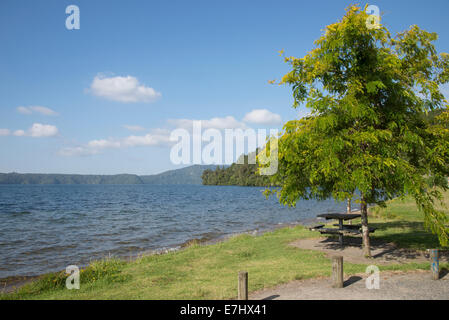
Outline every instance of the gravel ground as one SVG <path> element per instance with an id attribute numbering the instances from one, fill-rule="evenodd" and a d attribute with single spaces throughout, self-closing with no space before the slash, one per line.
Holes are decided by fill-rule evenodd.
<path id="1" fill-rule="evenodd" d="M 359 274 L 345 278 L 344 288 L 331 288 L 332 280 L 328 278 L 319 278 L 297 281 L 256 292 L 250 295 L 250 299 L 258 300 L 263 299 L 298 300 L 351 300 L 355 299 L 364 300 L 449 300 L 449 275 L 446 269 L 441 271 L 439 281 L 431 280 L 431 271 L 395 272 L 382 272 L 382 265 L 397 264 L 416 262 L 429 262 L 428 252 L 396 248 L 395 244 L 372 241 L 371 245 L 372 259 L 363 258 L 361 238 L 346 237 L 344 248 L 340 247 L 336 239 L 319 237 L 314 239 L 302 239 L 291 243 L 292 246 L 307 250 L 315 250 L 323 252 L 330 258 L 334 256 L 343 256 L 343 260 L 347 262 L 380 266 L 379 289 L 367 289 L 366 282 L 368 274 Z M 447 262 L 449 258 L 448 252 L 440 252 L 440 262 Z"/>
<path id="2" fill-rule="evenodd" d="M 353 300 L 449 300 L 449 274 L 441 274 L 439 280 L 432 280 L 430 271 L 416 271 L 404 273 L 390 272 L 384 272 L 380 271 L 379 289 L 366 289 L 366 279 L 369 275 L 361 274 L 345 278 L 344 288 L 331 288 L 332 281 L 330 278 L 312 279 L 296 281 L 268 289 L 266 289 L 250 294 L 249 299 L 254 300 Z"/>
<path id="3" fill-rule="evenodd" d="M 420 251 L 408 249 L 400 248 L 391 243 L 386 243 L 375 239 L 371 239 L 371 250 L 372 258 L 368 259 L 363 256 L 362 247 L 362 241 L 360 237 L 345 237 L 343 249 L 336 238 L 331 238 L 319 237 L 321 238 L 303 239 L 292 242 L 290 245 L 301 249 L 321 251 L 325 253 L 327 257 L 338 256 L 343 256 L 344 261 L 358 264 L 379 265 L 403 264 L 413 262 L 420 263 L 425 262 L 429 262 L 429 254 L 426 250 Z M 440 251 L 439 256 L 440 262 L 449 262 L 449 251 Z"/>

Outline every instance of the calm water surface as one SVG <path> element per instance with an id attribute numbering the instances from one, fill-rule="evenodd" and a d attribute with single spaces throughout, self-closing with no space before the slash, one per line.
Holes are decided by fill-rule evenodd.
<path id="1" fill-rule="evenodd" d="M 232 234 L 253 230 L 266 230 L 278 224 L 301 222 L 316 217 L 317 214 L 327 212 L 345 212 L 345 204 L 328 201 L 303 201 L 298 203 L 296 208 L 289 208 L 280 206 L 274 197 L 267 200 L 262 194 L 263 188 L 251 187 L 184 185 L 0 185 L 0 278 L 21 275 L 38 275 L 46 272 L 62 270 L 69 265 L 85 266 L 90 261 L 111 255 L 125 257 L 151 250 L 176 247 L 188 240 L 195 238 L 212 239 Z"/>

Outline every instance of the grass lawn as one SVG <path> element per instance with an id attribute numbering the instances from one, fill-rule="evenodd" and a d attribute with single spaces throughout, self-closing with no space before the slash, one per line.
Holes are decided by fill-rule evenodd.
<path id="1" fill-rule="evenodd" d="M 402 199 L 396 199 L 389 202 L 387 208 L 374 207 L 370 209 L 370 225 L 380 228 L 371 236 L 377 238 L 394 243 L 401 247 L 422 250 L 433 248 L 438 248 L 443 249 L 439 244 L 437 237 L 426 231 L 423 226 L 423 214 L 417 210 L 414 200 L 410 198 Z M 437 208 L 442 209 L 449 214 L 449 191 L 444 194 L 443 206 L 437 204 Z"/>
<path id="2" fill-rule="evenodd" d="M 160 255 L 143 256 L 130 262 L 114 259 L 95 262 L 81 272 L 81 288 L 77 290 L 66 290 L 65 285 L 66 275 L 62 272 L 45 275 L 40 279 L 21 288 L 18 292 L 1 295 L 0 299 L 231 299 L 236 297 L 238 271 L 245 270 L 249 272 L 249 290 L 252 291 L 295 280 L 316 277 L 328 277 L 331 273 L 331 262 L 324 253 L 292 247 L 288 245 L 292 241 L 303 238 L 317 237 L 318 233 L 309 231 L 300 225 L 295 227 L 279 229 L 259 236 L 245 235 L 236 236 L 226 241 L 211 245 L 193 245 L 181 251 Z M 422 216 L 417 210 L 411 199 L 391 201 L 387 209 L 370 208 L 370 223 L 379 228 L 371 237 L 395 243 L 401 247 L 423 249 L 439 247 L 437 238 L 423 229 Z M 383 266 L 380 270 L 400 270 L 429 269 L 429 263 Z M 345 275 L 364 272 L 367 265 L 345 263 Z M 449 191 L 444 197 L 449 205 Z M 449 267 L 442 263 L 441 267 Z"/>

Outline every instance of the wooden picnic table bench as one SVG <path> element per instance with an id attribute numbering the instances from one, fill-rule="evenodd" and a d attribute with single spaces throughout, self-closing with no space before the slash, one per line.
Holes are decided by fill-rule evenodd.
<path id="1" fill-rule="evenodd" d="M 322 225 L 318 225 L 311 227 L 309 227 L 309 230 L 313 231 L 317 231 L 325 226 L 326 225 L 320 224 Z"/>
<path id="2" fill-rule="evenodd" d="M 333 228 L 320 228 L 322 229 L 318 230 L 321 234 L 336 234 L 340 235 L 351 234 L 359 234 L 359 232 L 358 230 L 350 229 L 342 229 L 344 230 Z"/>
<path id="3" fill-rule="evenodd" d="M 362 225 L 360 224 L 356 224 L 358 225 L 343 225 L 343 229 L 348 229 L 361 230 Z M 369 227 L 369 231 L 370 233 L 374 233 L 378 228 L 374 227 Z M 339 224 L 334 224 L 334 226 L 339 226 Z"/>
<path id="4" fill-rule="evenodd" d="M 327 213 L 318 215 L 318 217 L 323 218 L 327 220 L 331 219 L 335 219 L 339 221 L 338 224 L 333 224 L 339 228 L 325 228 L 325 225 L 319 225 L 309 228 L 312 231 L 317 231 L 323 234 L 334 234 L 338 235 L 340 245 L 343 246 L 343 236 L 347 234 L 357 234 L 357 235 L 362 233 L 360 224 L 356 225 L 351 225 L 343 224 L 344 221 L 350 220 L 361 217 L 362 216 L 359 214 Z M 377 228 L 370 227 L 368 232 L 374 232 Z"/>

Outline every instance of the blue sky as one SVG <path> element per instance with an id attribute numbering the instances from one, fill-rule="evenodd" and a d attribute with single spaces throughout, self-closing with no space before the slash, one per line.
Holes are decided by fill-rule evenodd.
<path id="1" fill-rule="evenodd" d="M 113 174 L 118 173 L 152 174 L 177 167 L 169 161 L 170 147 L 166 142 L 167 132 L 189 120 L 207 120 L 210 126 L 281 128 L 283 122 L 304 115 L 305 109 L 293 110 L 290 88 L 267 84 L 270 79 L 279 79 L 289 69 L 277 52 L 283 48 L 287 55 L 301 57 L 309 51 L 325 26 L 340 19 L 350 1 L 136 1 L 84 1 L 42 0 L 38 1 L 4 0 L 0 2 L 0 149 L 0 172 Z M 378 6 L 383 14 L 382 21 L 393 33 L 407 29 L 412 23 L 440 35 L 436 45 L 439 52 L 449 52 L 449 1 L 378 1 L 371 3 Z M 65 8 L 72 3 L 80 8 L 80 30 L 67 30 Z"/>

